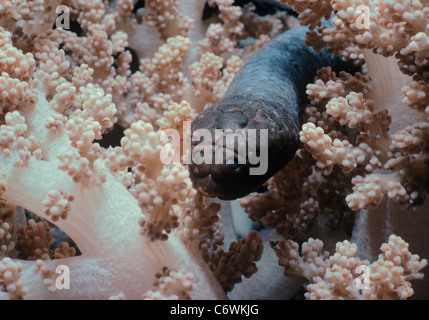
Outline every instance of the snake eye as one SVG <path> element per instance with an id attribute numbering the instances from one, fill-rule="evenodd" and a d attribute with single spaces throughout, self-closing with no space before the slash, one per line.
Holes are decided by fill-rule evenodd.
<path id="1" fill-rule="evenodd" d="M 204 157 L 204 150 L 201 150 L 200 153 L 200 157 Z"/>
<path id="2" fill-rule="evenodd" d="M 226 164 L 230 165 L 235 164 L 236 164 L 236 162 L 234 158 L 229 158 L 226 160 Z"/>

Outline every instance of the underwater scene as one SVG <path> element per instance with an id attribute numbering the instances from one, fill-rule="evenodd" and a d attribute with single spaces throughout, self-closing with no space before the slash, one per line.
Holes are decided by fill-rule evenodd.
<path id="1" fill-rule="evenodd" d="M 0 0 L 0 299 L 8 300 L 211 300 L 219 301 L 308 300 L 429 300 L 429 203 L 427 199 L 429 184 L 429 0 Z M 200 316 L 199 311 L 176 304 L 169 314 Z M 259 313 L 252 302 L 239 309 L 247 315 Z M 233 315 L 235 311 L 218 306 L 211 313 Z"/>

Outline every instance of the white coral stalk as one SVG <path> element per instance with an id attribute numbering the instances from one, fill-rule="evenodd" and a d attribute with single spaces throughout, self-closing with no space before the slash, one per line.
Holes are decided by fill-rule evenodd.
<path id="1" fill-rule="evenodd" d="M 195 290 L 190 295 L 200 298 L 211 299 L 225 298 L 224 294 L 217 281 L 202 259 L 200 255 L 191 253 L 177 237 L 171 235 L 168 241 L 152 242 L 139 234 L 138 220 L 141 215 L 137 201 L 118 180 L 109 174 L 106 183 L 100 187 L 86 188 L 74 183 L 68 175 L 48 162 L 31 159 L 26 168 L 14 168 L 10 173 L 8 191 L 2 196 L 7 200 L 26 208 L 49 220 L 49 216 L 44 215 L 44 207 L 41 200 L 52 190 L 63 189 L 74 195 L 75 200 L 70 206 L 70 211 L 67 219 L 54 222 L 75 241 L 82 252 L 82 256 L 46 262 L 54 270 L 59 263 L 68 266 L 70 270 L 70 290 L 58 290 L 51 294 L 41 279 L 33 276 L 34 262 L 23 262 L 22 274 L 24 285 L 28 292 L 27 298 L 47 299 L 60 298 L 107 298 L 121 293 L 128 299 L 138 299 L 151 287 L 157 273 L 165 265 L 176 270 L 183 268 L 194 275 Z"/>

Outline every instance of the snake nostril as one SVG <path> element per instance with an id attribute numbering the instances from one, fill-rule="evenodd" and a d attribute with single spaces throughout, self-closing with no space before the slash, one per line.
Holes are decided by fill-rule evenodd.
<path id="1" fill-rule="evenodd" d="M 238 160 L 236 156 L 228 158 L 227 158 L 225 163 L 231 171 L 231 173 L 235 173 L 239 172 L 241 167 L 242 167 L 238 162 Z"/>

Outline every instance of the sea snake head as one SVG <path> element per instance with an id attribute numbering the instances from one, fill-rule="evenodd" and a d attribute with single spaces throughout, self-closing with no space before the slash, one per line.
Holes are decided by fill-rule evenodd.
<path id="1" fill-rule="evenodd" d="M 230 200 L 242 197 L 256 190 L 276 172 L 286 165 L 294 155 L 299 145 L 299 131 L 297 119 L 286 116 L 284 112 L 279 112 L 279 106 L 262 96 L 242 95 L 223 99 L 210 107 L 196 117 L 192 124 L 191 163 L 189 167 L 190 177 L 195 188 L 201 193 L 207 196 Z"/>
<path id="2" fill-rule="evenodd" d="M 235 199 L 257 190 L 260 186 L 292 159 L 299 146 L 299 115 L 301 107 L 307 104 L 306 85 L 314 80 L 317 72 L 322 67 L 331 66 L 333 71 L 348 70 L 357 71 L 358 67 L 324 50 L 318 52 L 304 44 L 308 28 L 296 27 L 281 34 L 256 51 L 237 73 L 229 85 L 224 97 L 198 115 L 192 123 L 191 162 L 189 169 L 191 179 L 195 188 L 204 195 L 224 199 Z M 241 129 L 250 133 L 251 128 L 257 130 L 256 151 L 249 148 L 255 141 L 247 133 L 243 143 L 247 146 L 246 152 L 240 151 L 240 144 L 230 145 L 216 135 L 216 129 L 236 131 Z M 266 151 L 268 159 L 259 158 L 266 161 L 266 173 L 264 169 L 264 163 L 251 162 L 252 152 L 261 155 Z M 202 130 L 211 132 L 211 138 L 204 139 L 197 131 Z M 203 164 L 198 159 L 202 152 L 210 155 Z M 263 138 L 263 129 L 269 134 L 265 142 Z M 222 155 L 223 161 L 216 161 L 216 154 Z M 258 175 L 251 171 L 261 165 Z"/>

